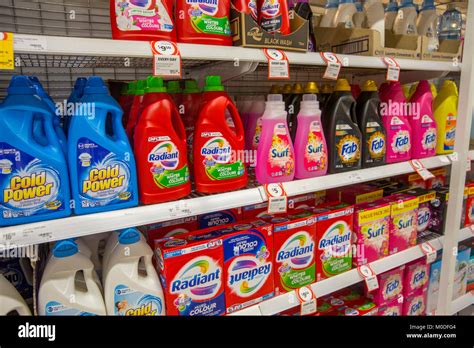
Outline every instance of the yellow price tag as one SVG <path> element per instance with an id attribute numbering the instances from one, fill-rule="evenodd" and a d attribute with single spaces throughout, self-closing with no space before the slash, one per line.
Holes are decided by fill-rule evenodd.
<path id="1" fill-rule="evenodd" d="M 0 32 L 0 70 L 14 70 L 14 60 L 13 39 L 13 34 L 5 32 Z"/>

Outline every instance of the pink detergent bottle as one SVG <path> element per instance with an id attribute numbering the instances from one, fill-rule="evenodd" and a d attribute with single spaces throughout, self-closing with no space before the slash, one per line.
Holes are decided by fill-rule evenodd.
<path id="1" fill-rule="evenodd" d="M 437 138 L 437 127 L 433 115 L 432 105 L 433 101 L 433 96 L 431 91 L 431 87 L 428 81 L 423 80 L 419 82 L 415 92 L 410 99 L 411 115 L 409 119 L 412 131 L 412 158 L 416 159 L 435 156 L 436 152 Z"/>
<path id="2" fill-rule="evenodd" d="M 262 128 L 262 117 L 265 110 L 265 100 L 263 96 L 255 99 L 248 112 L 246 134 L 246 150 L 257 150 Z"/>
<path id="3" fill-rule="evenodd" d="M 387 135 L 387 144 L 386 163 L 393 163 L 411 160 L 411 148 L 412 142 L 411 127 L 408 120 L 408 105 L 401 85 L 398 81 L 381 87 L 380 95 L 381 103 L 381 113 L 382 119 Z"/>
<path id="4" fill-rule="evenodd" d="M 287 114 L 282 95 L 278 94 L 270 94 L 266 103 L 265 111 L 262 117 L 262 131 L 257 152 L 257 158 L 256 175 L 257 179 L 260 184 L 276 183 L 290 181 L 294 179 L 295 159 L 293 146 L 289 131 L 287 121 Z"/>
<path id="5" fill-rule="evenodd" d="M 295 177 L 299 179 L 309 178 L 318 176 L 325 175 L 327 171 L 327 163 L 328 159 L 327 146 L 321 123 L 321 112 L 319 108 L 319 103 L 315 94 L 305 94 L 300 105 L 300 111 L 297 117 L 298 123 L 294 145 L 296 156 L 296 160 Z"/>

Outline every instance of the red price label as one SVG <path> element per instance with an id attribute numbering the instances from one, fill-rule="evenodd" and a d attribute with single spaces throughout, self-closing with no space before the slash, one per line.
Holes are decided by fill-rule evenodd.
<path id="1" fill-rule="evenodd" d="M 268 62 L 268 80 L 288 80 L 290 77 L 289 61 L 286 55 L 283 51 L 275 49 L 263 49 L 264 53 L 267 58 Z"/>
<path id="2" fill-rule="evenodd" d="M 173 42 L 167 41 L 152 41 L 151 45 L 153 56 L 153 75 L 168 78 L 172 77 L 177 78 L 182 78 L 182 67 L 181 56 L 177 44 Z"/>
<path id="3" fill-rule="evenodd" d="M 393 82 L 399 81 L 400 73 L 400 67 L 398 63 L 395 58 L 391 57 L 383 57 L 382 59 L 385 64 L 386 66 L 387 64 L 387 69 L 386 80 L 389 81 L 395 81 Z"/>
<path id="4" fill-rule="evenodd" d="M 323 73 L 323 78 L 333 80 L 337 80 L 342 66 L 342 64 L 340 60 L 334 53 L 328 52 L 321 52 L 320 54 L 323 60 L 326 62 L 327 66 L 324 75 Z"/>
<path id="5" fill-rule="evenodd" d="M 310 286 L 304 286 L 302 287 L 297 289 L 296 292 L 298 298 L 300 303 L 301 309 L 301 315 L 308 315 L 316 313 L 317 309 L 317 301 L 315 295 Z"/>

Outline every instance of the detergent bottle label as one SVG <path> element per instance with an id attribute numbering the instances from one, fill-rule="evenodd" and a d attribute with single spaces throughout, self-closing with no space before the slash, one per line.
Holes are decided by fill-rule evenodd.
<path id="1" fill-rule="evenodd" d="M 172 19 L 166 8 L 161 0 L 115 0 L 115 7 L 117 28 L 123 31 L 140 31 L 144 30 L 149 31 L 171 32 L 174 27 Z"/>
<path id="2" fill-rule="evenodd" d="M 2 219 L 12 219 L 35 215 L 43 215 L 64 210 L 65 206 L 64 198 L 61 192 L 62 182 L 57 170 L 38 159 L 6 143 L 0 142 L 0 188 L 1 192 L 0 211 Z"/>
<path id="3" fill-rule="evenodd" d="M 335 143 L 337 154 L 335 157 L 335 168 L 339 169 L 346 168 L 357 167 L 360 159 L 361 153 L 360 142 L 360 138 L 352 134 L 351 133 L 352 127 L 347 124 L 338 124 L 336 127 L 335 139 Z"/>
<path id="4" fill-rule="evenodd" d="M 232 152 L 233 150 L 228 141 L 223 136 L 216 136 L 207 141 L 201 149 L 202 162 L 205 168 L 207 175 L 213 180 L 223 180 L 241 177 L 245 172 L 245 168 L 243 162 L 240 160 L 235 159 Z"/>
<path id="5" fill-rule="evenodd" d="M 46 304 L 45 308 L 45 312 L 46 316 L 95 316 L 98 315 L 93 313 L 82 311 L 80 310 L 75 308 L 69 307 L 65 305 L 55 301 L 51 301 Z"/>
<path id="6" fill-rule="evenodd" d="M 252 148 L 257 150 L 262 130 L 262 119 L 261 117 L 257 119 L 256 124 L 255 131 L 254 135 L 252 139 Z"/>
<path id="7" fill-rule="evenodd" d="M 352 234 L 351 229 L 345 221 L 340 220 L 332 224 L 324 233 L 320 239 L 318 245 L 318 249 L 320 253 L 320 260 L 322 264 L 322 270 L 325 276 L 328 277 L 341 273 L 351 268 L 352 264 L 351 245 L 351 240 Z"/>
<path id="8" fill-rule="evenodd" d="M 216 17 L 219 10 L 219 4 L 224 0 L 186 0 L 186 4 L 188 5 L 188 14 L 190 17 L 192 28 L 198 33 L 229 36 L 231 34 L 228 16 Z"/>
<path id="9" fill-rule="evenodd" d="M 456 130 L 456 116 L 450 113 L 446 118 L 445 133 L 443 148 L 446 151 L 454 151 L 454 146 Z"/>
<path id="10" fill-rule="evenodd" d="M 280 1 L 278 0 L 263 0 L 260 10 L 262 19 L 261 17 L 260 25 L 264 30 L 270 32 L 270 33 L 275 32 L 279 32 L 281 28 L 282 24 L 282 17 Z"/>
<path id="11" fill-rule="evenodd" d="M 87 138 L 79 138 L 77 145 L 77 171 L 79 187 L 78 186 L 81 207 L 85 208 L 111 205 L 116 203 L 129 201 L 133 199 L 130 167 L 126 160 L 123 159 Z"/>
<path id="12" fill-rule="evenodd" d="M 306 147 L 305 149 L 304 164 L 305 169 L 310 172 L 316 172 L 325 170 L 327 166 L 327 149 L 324 141 L 322 137 L 322 131 L 319 122 L 313 121 L 310 125 Z"/>
<path id="13" fill-rule="evenodd" d="M 276 178 L 290 176 L 294 172 L 295 166 L 294 155 L 292 151 L 290 138 L 285 123 L 277 123 L 274 128 L 272 139 L 272 143 L 269 152 L 267 166 L 267 172 L 272 178 Z"/>
<path id="14" fill-rule="evenodd" d="M 188 183 L 189 181 L 189 169 L 187 164 L 180 167 L 180 155 L 179 150 L 175 144 L 167 137 L 150 137 L 148 140 L 148 144 L 155 145 L 148 155 L 148 161 L 150 164 L 150 172 L 153 177 L 155 183 L 159 188 L 164 189 L 173 187 Z"/>
<path id="15" fill-rule="evenodd" d="M 380 125 L 375 122 L 368 122 L 365 131 L 367 142 L 366 144 L 368 156 L 366 161 L 369 163 L 379 162 L 382 161 L 386 153 L 386 138 L 384 133 L 380 131 Z"/>
<path id="16" fill-rule="evenodd" d="M 120 316 L 157 316 L 164 315 L 164 305 L 162 299 L 153 295 L 143 293 L 123 284 L 115 286 L 114 297 L 114 304 L 115 302 L 114 314 Z"/>
<path id="17" fill-rule="evenodd" d="M 394 135 L 392 139 L 391 147 L 392 151 L 396 154 L 405 154 L 410 151 L 411 147 L 410 138 L 410 134 L 408 130 L 398 130 Z"/>

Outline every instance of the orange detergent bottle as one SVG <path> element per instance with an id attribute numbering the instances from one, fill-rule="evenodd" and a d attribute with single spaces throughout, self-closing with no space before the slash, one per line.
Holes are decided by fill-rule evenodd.
<path id="1" fill-rule="evenodd" d="M 196 191 L 206 193 L 212 193 L 225 192 L 238 189 L 246 186 L 248 179 L 244 163 L 242 156 L 245 144 L 243 126 L 238 111 L 221 84 L 221 76 L 207 76 L 198 118 L 195 126 L 193 156 L 193 162 Z M 227 110 L 233 121 L 235 127 L 233 131 L 229 126 L 226 119 Z"/>
<path id="2" fill-rule="evenodd" d="M 148 77 L 147 83 L 140 116 L 134 134 L 134 149 L 137 166 L 139 189 L 139 200 L 145 204 L 154 204 L 179 199 L 191 193 L 191 188 L 187 158 L 187 150 L 185 129 L 178 111 L 167 91 L 162 79 L 157 77 Z"/>

